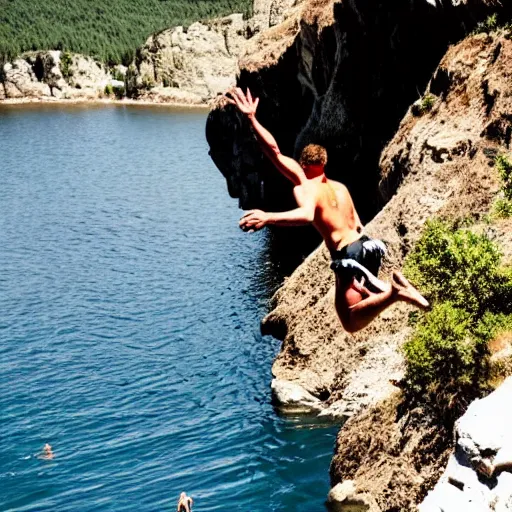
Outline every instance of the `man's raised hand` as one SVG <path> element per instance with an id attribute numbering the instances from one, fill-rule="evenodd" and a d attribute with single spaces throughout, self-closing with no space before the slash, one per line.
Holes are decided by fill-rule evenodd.
<path id="1" fill-rule="evenodd" d="M 262 229 L 267 223 L 269 218 L 269 214 L 261 210 L 251 210 L 243 215 L 239 223 L 240 228 L 244 231 L 249 232 L 253 232 Z"/>
<path id="2" fill-rule="evenodd" d="M 248 116 L 255 116 L 257 108 L 259 102 L 259 98 L 254 98 L 254 100 L 248 87 L 245 95 L 241 88 L 233 88 L 228 91 L 231 97 L 226 96 L 227 100 L 232 104 L 236 105 L 239 110 L 244 114 Z"/>

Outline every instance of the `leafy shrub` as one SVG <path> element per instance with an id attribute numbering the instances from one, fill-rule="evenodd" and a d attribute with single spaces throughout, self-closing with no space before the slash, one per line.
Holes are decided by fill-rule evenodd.
<path id="1" fill-rule="evenodd" d="M 489 374 L 488 343 L 500 332 L 508 330 L 512 327 L 512 315 L 498 314 L 487 312 L 479 319 L 462 309 L 454 307 L 453 303 L 445 302 L 437 305 L 420 321 L 412 338 L 403 345 L 407 364 L 405 380 L 410 390 L 417 392 L 426 391 L 437 392 L 443 387 L 452 390 L 477 392 L 486 388 Z"/>
<path id="2" fill-rule="evenodd" d="M 404 345 L 406 364 L 405 386 L 409 393 L 429 398 L 442 408 L 448 403 L 459 404 L 469 397 L 479 396 L 488 385 L 489 373 L 488 342 L 502 330 L 512 330 L 512 268 L 501 266 L 501 254 L 497 246 L 486 236 L 475 234 L 466 229 L 458 229 L 439 221 L 429 221 L 421 238 L 406 259 L 404 271 L 409 278 L 418 285 L 428 298 L 436 304 L 432 309 L 414 322 L 415 330 L 411 338 Z"/>
<path id="3" fill-rule="evenodd" d="M 505 155 L 501 154 L 496 157 L 495 162 L 496 167 L 499 173 L 502 180 L 502 189 L 506 199 L 512 202 L 512 163 L 509 158 Z"/>
<path id="4" fill-rule="evenodd" d="M 488 33 L 497 30 L 498 26 L 498 19 L 497 12 L 488 16 L 483 22 L 479 22 L 477 26 L 473 32 L 474 34 L 483 33 Z"/>
<path id="5" fill-rule="evenodd" d="M 105 87 L 104 92 L 106 96 L 111 96 L 114 92 L 114 90 L 111 84 L 107 84 Z"/>
<path id="6" fill-rule="evenodd" d="M 125 80 L 125 75 L 119 70 L 117 69 L 112 71 L 112 75 L 113 79 L 119 81 L 124 82 Z"/>
<path id="7" fill-rule="evenodd" d="M 430 313 L 421 320 L 413 337 L 405 343 L 404 348 L 407 364 L 406 382 L 416 391 L 420 391 L 430 385 L 437 383 L 445 376 L 450 376 L 451 381 L 458 384 L 470 384 L 473 380 L 473 374 L 475 366 L 475 355 L 481 340 L 468 335 L 471 326 L 472 318 L 470 314 L 462 309 L 454 307 L 452 303 L 446 302 L 435 306 Z"/>
<path id="8" fill-rule="evenodd" d="M 420 116 L 428 112 L 430 112 L 435 104 L 436 96 L 430 93 L 426 93 L 421 99 L 414 103 L 411 110 L 413 115 Z"/>
<path id="9" fill-rule="evenodd" d="M 496 217 L 507 218 L 512 216 L 512 201 L 504 198 L 498 198 L 494 203 L 493 208 L 493 212 Z"/>
<path id="10" fill-rule="evenodd" d="M 71 75 L 71 69 L 70 69 L 72 62 L 72 57 L 70 53 L 65 51 L 61 53 L 60 62 L 60 69 L 64 78 L 69 78 Z"/>
<path id="11" fill-rule="evenodd" d="M 431 110 L 433 107 L 435 103 L 435 96 L 429 93 L 422 98 L 421 105 L 421 107 L 423 112 L 427 112 Z"/>
<path id="12" fill-rule="evenodd" d="M 501 29 L 507 32 L 512 30 L 512 23 L 510 20 L 506 20 L 500 19 L 497 13 L 489 15 L 483 22 L 478 23 L 472 34 L 487 33 L 495 32 Z"/>
<path id="13" fill-rule="evenodd" d="M 404 273 L 418 285 L 431 301 L 450 301 L 455 306 L 466 310 L 472 314 L 481 313 L 496 306 L 497 293 L 503 280 L 500 270 L 501 253 L 497 247 L 487 236 L 475 234 L 465 229 L 452 230 L 448 224 L 437 221 L 428 221 L 423 235 L 409 255 L 404 266 Z"/>

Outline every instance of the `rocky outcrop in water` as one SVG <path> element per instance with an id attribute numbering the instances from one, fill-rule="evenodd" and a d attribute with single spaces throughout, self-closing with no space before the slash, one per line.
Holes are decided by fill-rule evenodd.
<path id="1" fill-rule="evenodd" d="M 0 75 L 0 99 L 40 98 L 69 99 L 95 99 L 103 96 L 106 85 L 113 85 L 124 86 L 124 84 L 116 82 L 104 66 L 90 57 L 58 51 L 49 51 L 45 52 L 30 52 L 13 61 L 3 65 Z"/>
<path id="2" fill-rule="evenodd" d="M 240 60 L 239 87 L 249 87 L 261 100 L 257 117 L 276 137 L 283 153 L 296 156 L 305 145 L 311 142 L 323 144 L 329 153 L 328 175 L 347 184 L 355 197 L 358 208 L 365 221 L 373 217 L 383 205 L 377 190 L 379 179 L 378 161 L 385 144 L 391 139 L 408 107 L 421 94 L 448 45 L 463 37 L 488 11 L 485 0 L 452 1 L 402 0 L 391 2 L 358 0 L 334 2 L 320 2 L 309 0 L 291 12 L 286 21 L 252 38 L 246 51 Z M 270 210 L 287 208 L 290 204 L 289 186 L 276 173 L 257 147 L 245 122 L 233 108 L 221 105 L 212 111 L 207 124 L 207 133 L 212 159 L 227 180 L 230 194 L 239 198 L 242 208 L 260 207 Z"/>

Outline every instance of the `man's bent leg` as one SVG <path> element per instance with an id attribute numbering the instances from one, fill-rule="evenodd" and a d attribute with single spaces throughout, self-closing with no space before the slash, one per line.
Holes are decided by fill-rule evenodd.
<path id="1" fill-rule="evenodd" d="M 346 331 L 351 332 L 355 332 L 364 328 L 383 311 L 395 302 L 401 300 L 391 285 L 382 282 L 385 286 L 386 290 L 379 293 L 375 293 L 369 292 L 367 297 L 363 298 L 363 294 L 359 294 L 360 300 L 357 300 L 358 294 L 354 292 L 358 289 L 350 284 L 349 288 L 341 286 L 337 279 L 335 304 L 338 315 L 342 324 Z"/>
<path id="2" fill-rule="evenodd" d="M 372 283 L 375 287 L 375 281 L 379 281 L 379 288 L 384 290 L 379 293 L 374 293 L 363 287 L 354 279 L 351 284 L 344 286 L 337 277 L 336 282 L 336 310 L 344 328 L 349 332 L 355 332 L 364 328 L 383 311 L 397 301 L 403 301 L 421 308 L 428 308 L 428 303 L 414 287 L 398 272 L 394 272 L 392 284 L 385 283 L 374 276 Z"/>

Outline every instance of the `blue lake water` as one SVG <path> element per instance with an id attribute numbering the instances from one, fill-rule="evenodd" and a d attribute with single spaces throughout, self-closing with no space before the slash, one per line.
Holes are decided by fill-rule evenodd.
<path id="1" fill-rule="evenodd" d="M 270 402 L 271 365 L 279 342 L 259 334 L 259 321 L 267 310 L 268 300 L 282 276 L 270 256 L 265 232 L 247 236 L 236 226 L 241 211 L 227 195 L 225 183 L 209 159 L 204 135 L 205 113 L 147 107 L 0 107 L 0 511 L 173 511 L 182 489 L 195 499 L 194 511 L 322 511 L 328 487 L 328 471 L 336 428 L 317 425 L 314 420 L 278 417 Z M 50 461 L 36 458 L 44 443 L 51 443 L 56 457 Z"/>

